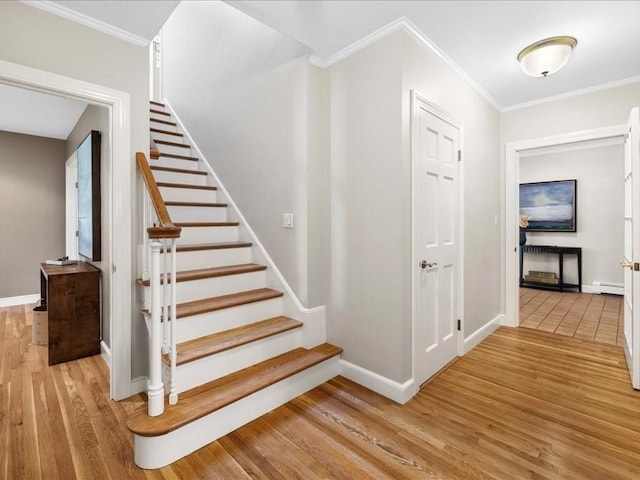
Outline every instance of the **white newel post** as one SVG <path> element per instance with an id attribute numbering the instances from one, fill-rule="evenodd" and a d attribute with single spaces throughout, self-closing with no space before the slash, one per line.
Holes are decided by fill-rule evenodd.
<path id="1" fill-rule="evenodd" d="M 164 409 L 164 388 L 162 380 L 161 357 L 161 353 L 163 340 L 161 315 L 162 309 L 162 297 L 160 277 L 160 260 L 162 243 L 154 238 L 151 242 L 151 276 L 150 280 L 151 296 L 151 321 L 149 347 L 149 364 L 148 395 L 148 416 L 157 416 L 163 413 Z"/>

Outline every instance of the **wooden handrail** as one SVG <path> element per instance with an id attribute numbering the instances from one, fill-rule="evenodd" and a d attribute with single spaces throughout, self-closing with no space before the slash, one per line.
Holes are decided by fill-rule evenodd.
<path id="1" fill-rule="evenodd" d="M 153 159 L 158 159 L 160 156 L 160 152 L 158 147 L 153 138 L 150 138 L 150 157 Z"/>
<path id="2" fill-rule="evenodd" d="M 147 229 L 149 238 L 179 238 L 181 233 L 181 228 L 174 225 L 171 220 L 165 204 L 152 173 L 145 155 L 141 152 L 136 152 L 136 161 L 142 175 L 158 219 L 159 226 L 151 227 Z"/>

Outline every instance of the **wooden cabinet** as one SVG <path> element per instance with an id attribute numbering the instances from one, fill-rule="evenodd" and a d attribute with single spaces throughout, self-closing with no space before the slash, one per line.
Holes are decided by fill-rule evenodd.
<path id="1" fill-rule="evenodd" d="M 41 296 L 43 303 L 47 305 L 48 317 L 48 364 L 52 365 L 100 353 L 101 328 L 100 319 L 100 270 L 88 263 L 78 262 L 77 264 L 58 266 L 41 264 Z"/>

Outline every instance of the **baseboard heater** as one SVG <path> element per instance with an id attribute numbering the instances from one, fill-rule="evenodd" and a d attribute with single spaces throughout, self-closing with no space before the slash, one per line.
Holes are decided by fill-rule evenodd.
<path id="1" fill-rule="evenodd" d="M 614 283 L 608 282 L 600 282 L 594 281 L 592 285 L 594 295 L 595 294 L 609 294 L 624 295 L 624 288 L 623 284 Z"/>

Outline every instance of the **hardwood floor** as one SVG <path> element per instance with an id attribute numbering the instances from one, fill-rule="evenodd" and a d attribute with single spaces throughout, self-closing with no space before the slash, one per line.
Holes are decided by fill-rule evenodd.
<path id="1" fill-rule="evenodd" d="M 604 295 L 573 292 L 561 292 L 524 288 L 520 288 L 520 326 L 554 333 L 581 339 L 622 346 L 623 336 L 623 297 L 616 295 Z"/>
<path id="2" fill-rule="evenodd" d="M 486 480 L 490 479 L 615 480 L 640 479 L 640 393 L 631 389 L 621 348 L 529 329 L 502 328 L 435 378 L 408 404 L 401 406 L 340 377 L 334 379 L 164 469 L 144 471 L 134 466 L 132 436 L 125 427 L 127 413 L 144 401 L 142 394 L 121 402 L 108 401 L 108 372 L 99 355 L 48 367 L 45 347 L 31 345 L 30 308 L 15 307 L 0 309 L 0 478 L 5 479 L 263 479 L 375 479 Z"/>

